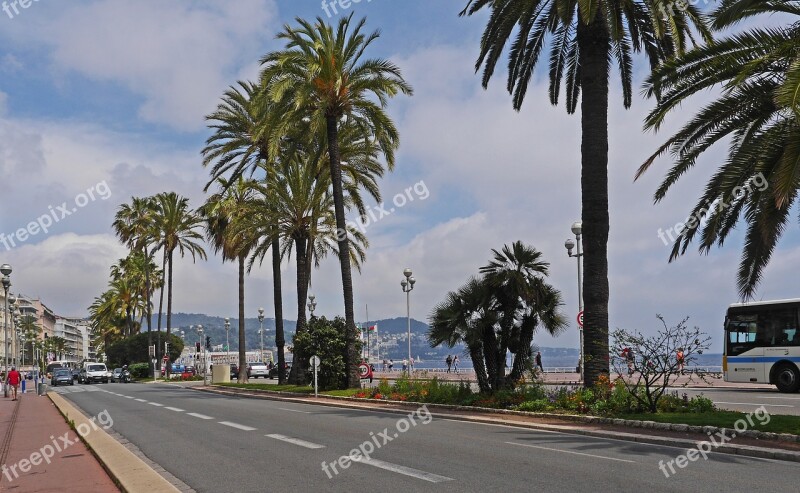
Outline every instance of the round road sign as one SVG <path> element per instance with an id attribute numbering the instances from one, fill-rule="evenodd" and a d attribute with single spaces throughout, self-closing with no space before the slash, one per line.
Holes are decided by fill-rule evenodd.
<path id="1" fill-rule="evenodd" d="M 580 311 L 577 316 L 577 321 L 580 328 L 583 328 L 584 326 L 584 319 L 583 321 L 584 315 L 584 311 Z"/>
<path id="2" fill-rule="evenodd" d="M 371 371 L 370 366 L 365 363 L 361 363 L 358 368 L 359 368 L 359 373 L 361 378 L 364 379 L 369 378 Z"/>
<path id="3" fill-rule="evenodd" d="M 317 356 L 315 355 L 310 358 L 309 362 L 312 367 L 314 367 L 318 368 L 320 365 L 320 358 Z"/>

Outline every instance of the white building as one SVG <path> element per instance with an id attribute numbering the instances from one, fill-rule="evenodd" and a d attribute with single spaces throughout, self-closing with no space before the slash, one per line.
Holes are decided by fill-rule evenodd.
<path id="1" fill-rule="evenodd" d="M 62 355 L 61 359 L 65 361 L 73 361 L 79 363 L 84 359 L 84 341 L 83 330 L 80 328 L 85 325 L 84 321 L 80 319 L 56 317 L 55 330 L 54 328 L 55 336 L 60 337 L 66 340 L 66 349 Z"/>

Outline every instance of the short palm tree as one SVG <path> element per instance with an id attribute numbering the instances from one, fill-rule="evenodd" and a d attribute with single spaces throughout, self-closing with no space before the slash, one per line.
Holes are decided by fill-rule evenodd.
<path id="1" fill-rule="evenodd" d="M 703 153 L 717 143 L 730 141 L 727 158 L 708 181 L 684 228 L 676 232 L 670 262 L 685 253 L 696 234 L 700 231 L 699 250 L 705 254 L 716 244 L 721 246 L 742 217 L 748 225 L 737 277 L 738 292 L 743 299 L 752 298 L 782 234 L 789 224 L 791 210 L 797 202 L 800 171 L 800 4 L 797 0 L 778 2 L 762 0 L 725 0 L 713 14 L 713 26 L 721 30 L 754 15 L 764 16 L 781 13 L 795 18 L 783 27 L 754 28 L 692 51 L 658 68 L 647 81 L 648 95 L 658 97 L 658 104 L 646 119 L 646 128 L 657 130 L 670 112 L 689 98 L 712 87 L 722 88 L 721 96 L 703 108 L 649 158 L 638 171 L 637 178 L 651 166 L 657 157 L 669 151 L 675 162 L 655 194 L 655 202 L 662 200 L 670 188 L 692 167 Z"/>
<path id="2" fill-rule="evenodd" d="M 461 15 L 471 15 L 489 9 L 489 20 L 483 35 L 476 70 L 484 66 L 482 82 L 486 88 L 509 42 L 507 89 L 513 96 L 513 108 L 520 111 L 543 48 L 549 45 L 549 98 L 552 105 L 558 103 L 563 82 L 568 114 L 575 112 L 580 98 L 582 211 L 584 251 L 585 335 L 585 385 L 592 386 L 599 375 L 608 373 L 608 302 L 609 296 L 607 247 L 610 225 L 608 206 L 608 94 L 612 59 L 619 68 L 625 109 L 632 103 L 632 65 L 634 52 L 643 52 L 652 68 L 674 55 L 682 53 L 693 40 L 692 27 L 704 40 L 710 40 L 710 33 L 699 10 L 693 4 L 679 10 L 672 0 L 470 0 Z"/>
<path id="3" fill-rule="evenodd" d="M 168 339 L 171 333 L 172 293 L 173 281 L 174 253 L 177 251 L 183 258 L 187 253 L 191 256 L 194 262 L 197 258 L 206 259 L 206 254 L 201 244 L 203 237 L 201 231 L 203 227 L 203 219 L 198 213 L 189 207 L 188 198 L 182 197 L 174 192 L 156 194 L 155 202 L 157 211 L 155 223 L 161 239 L 160 247 L 164 248 L 167 269 L 167 294 L 166 329 Z M 167 373 L 171 370 L 168 364 Z"/>
<path id="4" fill-rule="evenodd" d="M 413 91 L 403 78 L 399 68 L 387 60 L 363 58 L 366 51 L 379 36 L 377 31 L 366 36 L 362 31 L 366 20 L 361 20 L 351 29 L 352 15 L 340 20 L 335 30 L 318 17 L 315 24 L 297 18 L 298 27 L 286 26 L 277 38 L 287 41 L 285 50 L 268 53 L 263 58 L 262 86 L 267 88 L 269 98 L 285 110 L 284 116 L 274 130 L 277 135 L 291 134 L 288 130 L 306 118 L 310 127 L 310 134 L 327 142 L 336 222 L 338 230 L 337 238 L 345 311 L 347 350 L 346 360 L 349 386 L 358 387 L 360 383 L 357 367 L 359 356 L 356 349 L 352 278 L 349 241 L 346 224 L 339 129 L 345 120 L 353 120 L 362 130 L 364 139 L 375 142 L 379 147 L 391 171 L 394 165 L 399 136 L 396 127 L 385 111 L 389 98 L 401 93 L 410 95 Z M 278 149 L 281 144 L 273 139 L 271 149 Z"/>
<path id="5" fill-rule="evenodd" d="M 247 233 L 253 229 L 246 224 L 252 220 L 252 215 L 248 213 L 247 205 L 255 198 L 256 192 L 253 181 L 239 177 L 233 184 L 224 178 L 218 178 L 220 191 L 210 196 L 199 211 L 206 221 L 206 235 L 215 251 L 222 253 L 223 261 L 236 261 L 238 265 L 238 330 L 239 382 L 247 382 L 246 338 L 245 333 L 245 274 L 246 260 L 260 239 Z"/>

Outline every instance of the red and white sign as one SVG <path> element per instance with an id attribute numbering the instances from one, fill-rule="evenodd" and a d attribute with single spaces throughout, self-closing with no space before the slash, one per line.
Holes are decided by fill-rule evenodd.
<path id="1" fill-rule="evenodd" d="M 370 377 L 372 373 L 371 369 L 369 365 L 365 363 L 361 363 L 358 368 L 359 368 L 359 370 L 360 378 L 365 379 L 371 378 Z"/>
<path id="2" fill-rule="evenodd" d="M 577 316 L 577 322 L 580 328 L 583 328 L 584 326 L 584 319 L 583 321 L 584 315 L 584 311 L 580 311 Z"/>

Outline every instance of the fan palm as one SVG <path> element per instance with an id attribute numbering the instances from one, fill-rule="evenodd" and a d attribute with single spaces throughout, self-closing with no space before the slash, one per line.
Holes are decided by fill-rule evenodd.
<path id="1" fill-rule="evenodd" d="M 269 170 L 268 142 L 271 137 L 272 121 L 278 113 L 268 98 L 261 97 L 262 89 L 256 84 L 239 81 L 237 85 L 227 90 L 216 110 L 206 117 L 214 132 L 208 139 L 202 153 L 204 157 L 203 166 L 212 166 L 210 171 L 211 179 L 206 186 L 206 190 L 218 179 L 228 176 L 226 184 L 236 183 L 238 179 L 248 173 L 252 177 L 259 168 Z M 282 307 L 281 257 L 279 240 L 276 235 L 270 245 L 272 252 L 273 295 L 279 368 L 285 368 L 285 342 Z M 279 372 L 279 384 L 285 384 L 284 372 Z M 240 372 L 244 365 L 240 364 Z"/>
<path id="2" fill-rule="evenodd" d="M 206 222 L 206 234 L 216 252 L 222 252 L 223 261 L 229 260 L 238 262 L 238 314 L 239 382 L 247 382 L 247 370 L 245 324 L 245 260 L 258 243 L 259 238 L 248 234 L 247 224 L 252 218 L 245 206 L 255 197 L 254 182 L 239 177 L 233 184 L 224 178 L 218 178 L 220 191 L 209 197 L 200 211 Z"/>
<path id="3" fill-rule="evenodd" d="M 168 340 L 171 333 L 172 298 L 174 255 L 176 251 L 183 257 L 187 254 L 191 255 L 193 262 L 197 258 L 206 259 L 206 254 L 200 243 L 204 238 L 200 231 L 203 226 L 203 221 L 200 215 L 189 207 L 188 199 L 180 196 L 174 192 L 156 194 L 155 201 L 157 211 L 155 223 L 161 239 L 160 245 L 164 250 L 167 267 L 167 294 L 166 329 Z M 168 364 L 167 374 L 171 368 Z"/>
<path id="4" fill-rule="evenodd" d="M 351 31 L 352 15 L 340 20 L 336 30 L 319 17 L 315 24 L 297 18 L 298 27 L 286 26 L 277 38 L 287 41 L 285 50 L 268 53 L 262 59 L 262 85 L 267 88 L 269 97 L 287 111 L 274 131 L 278 134 L 290 134 L 282 129 L 291 127 L 304 119 L 309 122 L 311 136 L 324 137 L 328 147 L 329 163 L 337 229 L 337 239 L 345 312 L 347 351 L 346 360 L 349 386 L 356 387 L 360 385 L 357 367 L 359 356 L 356 349 L 352 278 L 349 239 L 347 235 L 339 129 L 345 120 L 352 120 L 361 130 L 363 139 L 374 141 L 385 158 L 389 169 L 393 169 L 399 137 L 396 127 L 385 111 L 389 98 L 401 93 L 411 95 L 412 90 L 402 77 L 399 68 L 387 60 L 363 58 L 366 51 L 379 36 L 377 31 L 366 36 L 362 31 L 366 20 L 360 20 Z M 277 149 L 280 143 L 272 141 L 272 148 Z"/>
<path id="5" fill-rule="evenodd" d="M 689 221 L 674 239 L 670 262 L 684 254 L 695 236 L 700 231 L 699 250 L 706 254 L 715 244 L 721 246 L 742 217 L 748 225 L 737 276 L 738 292 L 743 299 L 752 298 L 782 234 L 789 222 L 791 208 L 797 201 L 800 171 L 800 3 L 796 0 L 780 2 L 761 0 L 725 0 L 713 14 L 713 26 L 721 30 L 753 15 L 788 14 L 795 20 L 782 27 L 752 29 L 690 52 L 666 64 L 654 72 L 647 82 L 647 95 L 658 97 L 658 104 L 646 119 L 646 128 L 657 130 L 670 112 L 692 96 L 713 87 L 721 87 L 722 93 L 717 99 L 703 108 L 648 159 L 637 172 L 638 179 L 660 155 L 670 151 L 675 161 L 655 194 L 655 202 L 660 201 L 683 174 L 691 168 L 705 151 L 721 140 L 731 140 L 726 160 L 708 181 L 705 190 L 692 210 Z"/>
<path id="6" fill-rule="evenodd" d="M 643 52 L 652 68 L 675 54 L 681 54 L 695 40 L 692 28 L 705 40 L 711 40 L 710 32 L 697 8 L 687 3 L 679 10 L 671 0 L 469 0 L 461 15 L 472 15 L 487 8 L 491 13 L 482 38 L 476 70 L 484 66 L 482 84 L 486 88 L 506 47 L 510 43 L 507 88 L 512 95 L 514 109 L 520 110 L 542 50 L 549 41 L 549 99 L 552 104 L 558 104 L 563 82 L 567 113 L 575 113 L 580 96 L 582 213 L 584 250 L 585 322 L 586 385 L 591 386 L 599 375 L 608 372 L 608 301 L 609 297 L 607 248 L 610 224 L 608 209 L 608 99 L 611 60 L 615 60 L 620 72 L 624 108 L 630 107 L 632 100 L 632 65 L 634 52 Z"/>

